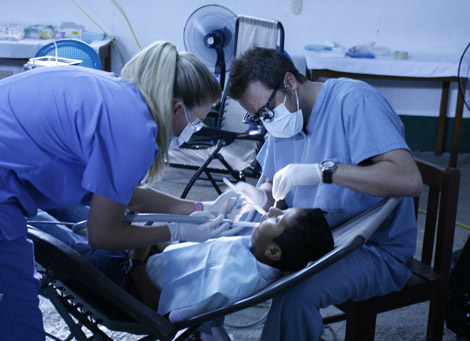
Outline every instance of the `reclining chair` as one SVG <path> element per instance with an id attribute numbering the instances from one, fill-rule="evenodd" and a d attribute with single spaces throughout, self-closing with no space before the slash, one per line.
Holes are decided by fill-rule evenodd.
<path id="1" fill-rule="evenodd" d="M 399 202 L 399 198 L 390 198 L 382 201 L 334 230 L 335 248 L 322 258 L 310 264 L 304 269 L 291 274 L 287 274 L 259 292 L 230 306 L 217 309 L 178 323 L 174 324 L 136 299 L 109 279 L 69 246 L 52 236 L 33 227 L 28 228 L 28 237 L 34 241 L 36 263 L 42 278 L 41 294 L 50 300 L 69 327 L 71 334 L 79 340 L 88 339 L 80 327 L 85 326 L 96 336 L 105 339 L 110 339 L 99 326 L 102 325 L 111 330 L 120 331 L 141 335 L 147 335 L 146 339 L 170 340 L 179 332 L 178 339 L 183 340 L 203 323 L 255 305 L 267 300 L 307 278 L 314 275 L 364 244 L 382 222 Z M 427 207 L 422 260 L 411 259 L 408 264 L 414 275 L 402 291 L 360 302 L 348 302 L 340 306 L 347 314 L 346 338 L 354 340 L 374 339 L 375 316 L 378 312 L 422 301 L 431 298 L 430 315 L 428 323 L 428 339 L 441 339 L 445 307 L 456 213 L 459 183 L 459 171 L 452 168 L 445 169 L 420 160 L 416 160 L 423 179 L 424 185 L 429 186 L 429 191 L 423 193 L 427 199 Z M 345 316 L 325 318 L 325 323 L 337 321 Z M 414 202 L 418 214 L 418 197 Z M 429 267 L 434 257 L 434 268 Z M 433 258 L 432 249 L 435 244 L 435 253 Z"/>
<path id="2" fill-rule="evenodd" d="M 106 340 L 110 339 L 100 326 L 104 326 L 113 331 L 121 331 L 144 336 L 144 340 L 172 340 L 178 333 L 177 340 L 184 340 L 196 330 L 201 324 L 260 303 L 293 286 L 305 279 L 314 275 L 364 244 L 400 201 L 400 198 L 390 198 L 383 200 L 356 217 L 336 228 L 333 232 L 335 247 L 332 251 L 316 261 L 311 263 L 304 269 L 295 273 L 287 274 L 259 292 L 230 306 L 219 308 L 174 324 L 132 296 L 103 274 L 76 251 L 62 241 L 35 227 L 28 227 L 28 237 L 34 242 L 35 256 L 38 271 L 42 276 L 40 294 L 50 300 L 71 331 L 68 339 L 74 337 L 78 340 L 89 340 L 82 329 L 83 325 L 93 334 L 93 338 Z M 218 336 L 223 338 L 225 331 L 222 327 L 217 327 Z M 224 338 L 228 340 L 226 333 Z"/>
<path id="3" fill-rule="evenodd" d="M 242 121 L 246 112 L 237 102 L 229 98 L 224 91 L 218 110 L 209 114 L 214 120 L 213 128 L 204 128 L 194 135 L 198 137 L 176 150 L 171 150 L 169 154 L 170 166 L 180 168 L 196 170 L 180 197 L 185 198 L 191 188 L 198 179 L 210 181 L 217 193 L 221 195 L 221 190 L 211 173 L 228 174 L 236 181 L 245 180 L 245 175 L 255 177 L 259 176 L 258 168 L 255 160 L 257 152 L 264 141 L 264 134 L 250 135 L 246 133 L 247 127 Z M 284 51 L 284 30 L 280 22 L 241 15 L 236 19 L 235 38 L 235 56 L 237 57 L 250 48 L 256 46 L 274 48 L 278 45 L 280 50 Z M 207 178 L 201 178 L 203 172 Z M 207 137 L 201 140 L 201 136 Z"/>

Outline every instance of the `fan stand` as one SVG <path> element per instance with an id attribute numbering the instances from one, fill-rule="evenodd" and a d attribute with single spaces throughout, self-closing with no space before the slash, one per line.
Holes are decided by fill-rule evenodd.
<path id="1" fill-rule="evenodd" d="M 224 48 L 231 39 L 231 35 L 230 31 L 225 28 L 222 30 L 215 30 L 204 37 L 204 42 L 207 47 L 215 49 L 217 56 L 214 73 L 220 84 L 223 90 L 225 82 L 226 67 L 225 60 Z"/>

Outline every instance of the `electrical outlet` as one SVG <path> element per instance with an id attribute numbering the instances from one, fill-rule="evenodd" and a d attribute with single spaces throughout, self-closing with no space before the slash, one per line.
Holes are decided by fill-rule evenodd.
<path id="1" fill-rule="evenodd" d="M 297 15 L 301 13 L 302 12 L 303 4 L 303 0 L 292 0 L 291 7 L 293 14 Z"/>

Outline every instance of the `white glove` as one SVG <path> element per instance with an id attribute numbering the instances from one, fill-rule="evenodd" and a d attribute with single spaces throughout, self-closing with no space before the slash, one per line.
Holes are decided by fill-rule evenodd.
<path id="1" fill-rule="evenodd" d="M 239 181 L 235 186 L 237 189 L 248 202 L 262 208 L 266 205 L 268 199 L 265 191 L 245 182 L 244 182 Z"/>
<path id="2" fill-rule="evenodd" d="M 233 191 L 228 191 L 221 194 L 218 198 L 213 201 L 202 202 L 203 206 L 203 212 L 207 212 L 213 214 L 214 216 L 221 215 L 219 214 L 225 215 L 230 212 L 235 204 L 238 197 L 238 194 Z"/>
<path id="3" fill-rule="evenodd" d="M 272 191 L 273 198 L 277 201 L 285 198 L 290 190 L 295 186 L 300 185 L 314 185 L 320 182 L 322 178 L 322 174 L 318 162 L 313 164 L 290 164 L 281 169 L 274 175 Z"/>
<path id="4" fill-rule="evenodd" d="M 228 222 L 221 225 L 224 217 L 221 213 L 218 217 L 203 224 L 181 223 L 173 222 L 168 224 L 169 229 L 171 237 L 170 241 L 189 241 L 202 242 L 208 239 L 217 237 L 223 232 L 229 228 Z M 196 212 L 190 215 L 192 216 L 196 215 L 199 216 L 207 216 L 207 213 L 203 212 Z"/>
<path id="5" fill-rule="evenodd" d="M 220 237 L 227 236 L 231 236 L 236 235 L 240 232 L 246 228 L 246 226 L 242 225 L 238 225 L 240 226 L 235 226 L 229 229 L 228 229 L 220 234 Z"/>

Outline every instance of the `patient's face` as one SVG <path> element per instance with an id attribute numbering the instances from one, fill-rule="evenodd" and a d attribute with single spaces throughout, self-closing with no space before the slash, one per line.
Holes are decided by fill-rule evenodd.
<path id="1" fill-rule="evenodd" d="M 287 227 L 292 226 L 295 220 L 305 209 L 295 208 L 291 208 L 284 211 L 276 208 L 272 207 L 267 214 L 264 214 L 261 219 L 260 224 L 252 231 L 251 239 L 253 247 L 252 251 L 258 260 L 263 261 L 265 258 L 265 252 L 273 241 L 273 239 L 280 235 Z"/>

